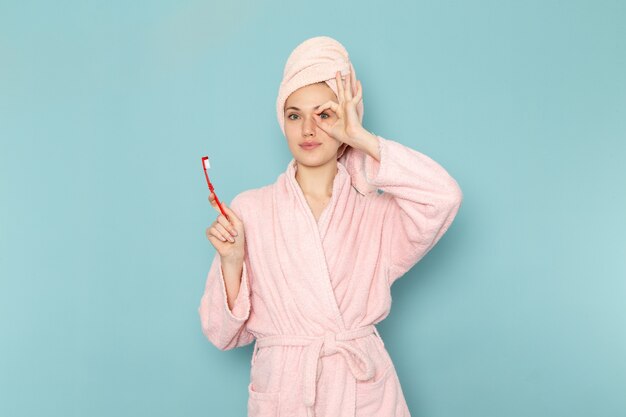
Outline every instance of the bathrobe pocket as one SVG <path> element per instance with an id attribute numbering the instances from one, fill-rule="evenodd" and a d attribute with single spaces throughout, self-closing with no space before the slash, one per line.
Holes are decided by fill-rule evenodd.
<path id="1" fill-rule="evenodd" d="M 279 408 L 280 392 L 261 392 L 255 391 L 255 388 L 252 382 L 248 384 L 248 392 L 249 396 L 248 401 L 248 417 L 277 417 Z"/>
<path id="2" fill-rule="evenodd" d="M 252 356 L 251 365 L 251 378 L 248 387 L 248 417 L 276 417 L 279 415 L 280 395 L 280 384 L 281 376 L 280 367 L 276 365 L 280 360 L 276 353 L 277 351 L 267 347 L 255 348 Z"/>
<path id="3" fill-rule="evenodd" d="M 396 391 L 395 384 L 391 383 L 394 367 L 391 365 L 386 368 L 379 376 L 367 381 L 357 381 L 356 386 L 356 403 L 357 415 L 362 416 L 394 415 L 388 411 L 394 409 L 389 407 L 395 407 L 396 401 Z"/>

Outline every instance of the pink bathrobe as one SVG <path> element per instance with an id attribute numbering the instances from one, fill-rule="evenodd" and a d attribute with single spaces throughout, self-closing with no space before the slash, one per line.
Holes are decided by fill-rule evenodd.
<path id="1" fill-rule="evenodd" d="M 242 192 L 235 197 L 230 206 L 244 223 L 246 247 L 241 286 L 232 310 L 228 307 L 219 254 L 215 253 L 198 310 L 204 335 L 222 351 L 256 342 L 252 355 L 248 400 L 248 417 L 345 417 L 354 416 L 373 417 L 410 416 L 394 365 L 375 326 L 389 314 L 391 304 L 390 287 L 431 249 L 449 228 L 461 204 L 462 193 L 458 184 L 439 164 L 424 154 L 391 140 L 376 136 L 379 142 L 380 162 L 365 153 L 363 159 L 367 181 L 384 191 L 361 194 L 352 185 L 349 173 L 339 160 L 331 198 L 317 223 L 295 177 L 297 167 L 293 158 L 274 184 Z"/>

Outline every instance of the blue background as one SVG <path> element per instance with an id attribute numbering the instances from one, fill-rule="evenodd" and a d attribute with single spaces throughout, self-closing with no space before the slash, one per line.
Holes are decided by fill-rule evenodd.
<path id="1" fill-rule="evenodd" d="M 201 333 L 197 310 L 214 250 L 204 233 L 217 214 L 210 206 L 199 157 L 208 153 L 212 161 L 211 178 L 221 199 L 228 204 L 237 193 L 274 182 L 291 157 L 275 117 L 275 101 L 285 60 L 296 45 L 309 37 L 328 34 L 346 45 L 363 86 L 366 129 L 430 155 L 453 175 L 464 191 L 464 202 L 452 227 L 435 248 L 392 288 L 393 311 L 379 327 L 398 372 L 412 415 L 424 417 L 626 416 L 626 168 L 626 3 L 619 1 L 489 1 L 296 3 L 247 1 L 43 2 L 3 0 L 0 7 L 0 416 L 245 416 L 251 347 L 219 352 Z"/>

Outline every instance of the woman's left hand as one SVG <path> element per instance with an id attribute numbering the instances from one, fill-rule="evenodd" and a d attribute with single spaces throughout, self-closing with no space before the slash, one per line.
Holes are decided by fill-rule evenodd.
<path id="1" fill-rule="evenodd" d="M 319 127 L 330 136 L 353 147 L 358 148 L 357 138 L 362 137 L 364 130 L 360 122 L 356 109 L 357 105 L 362 99 L 362 91 L 361 82 L 356 80 L 353 72 L 350 72 L 349 76 L 344 84 L 339 71 L 336 71 L 336 78 L 339 104 L 331 100 L 321 105 L 314 113 L 319 114 L 327 109 L 331 109 L 336 114 L 336 120 L 332 123 L 322 121 L 315 118 L 318 127 Z M 357 88 L 356 95 L 352 95 L 352 84 L 356 84 Z"/>

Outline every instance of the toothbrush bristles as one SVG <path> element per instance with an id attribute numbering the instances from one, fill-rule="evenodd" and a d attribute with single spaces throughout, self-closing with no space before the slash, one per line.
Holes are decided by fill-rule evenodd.
<path id="1" fill-rule="evenodd" d="M 210 164 L 208 156 L 204 156 L 206 157 L 203 157 L 203 161 L 205 169 L 209 169 L 210 168 Z"/>

